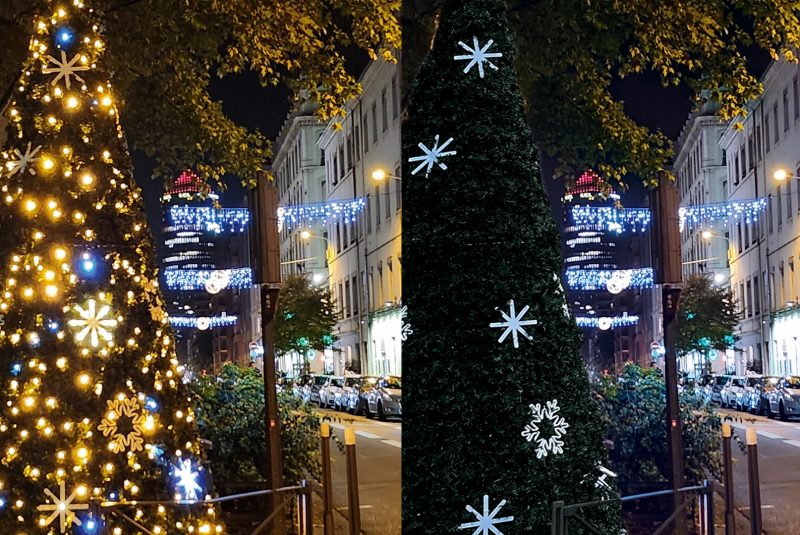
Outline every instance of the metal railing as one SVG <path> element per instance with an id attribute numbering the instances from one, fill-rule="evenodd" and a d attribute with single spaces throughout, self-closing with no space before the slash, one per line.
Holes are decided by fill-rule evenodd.
<path id="1" fill-rule="evenodd" d="M 171 501 L 137 501 L 115 502 L 106 501 L 93 503 L 91 508 L 98 517 L 102 514 L 115 517 L 135 527 L 146 535 L 156 535 L 125 513 L 124 509 L 131 507 L 161 506 L 168 507 L 185 508 L 210 505 L 270 495 L 274 493 L 279 497 L 278 506 L 259 524 L 252 530 L 251 535 L 259 535 L 267 533 L 266 528 L 275 521 L 284 522 L 283 514 L 290 503 L 295 499 L 298 513 L 298 519 L 297 526 L 299 535 L 313 535 L 314 529 L 312 503 L 312 487 L 310 483 L 304 480 L 301 485 L 284 487 L 276 489 L 266 489 L 202 500 L 191 501 L 187 500 Z M 108 535 L 103 525 L 98 525 L 97 535 Z"/>
<path id="2" fill-rule="evenodd" d="M 567 505 L 562 501 L 556 501 L 552 503 L 551 514 L 551 535 L 568 535 L 570 519 L 572 519 L 595 535 L 607 535 L 591 525 L 583 516 L 583 508 L 601 506 L 605 504 L 622 503 L 673 495 L 677 493 L 698 493 L 700 516 L 700 535 L 715 535 L 714 516 L 714 482 L 710 480 L 705 480 L 703 485 L 686 487 L 676 490 L 664 490 L 628 496 Z M 673 512 L 651 535 L 657 535 L 661 534 L 674 523 L 680 514 L 684 514 L 691 501 L 684 499 L 680 507 Z"/>

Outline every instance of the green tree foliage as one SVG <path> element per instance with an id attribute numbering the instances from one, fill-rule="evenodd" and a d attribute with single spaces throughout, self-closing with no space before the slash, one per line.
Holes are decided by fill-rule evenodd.
<path id="1" fill-rule="evenodd" d="M 191 385 L 194 395 L 197 420 L 202 438 L 212 442 L 213 446 L 207 454 L 215 480 L 228 482 L 261 481 L 266 480 L 266 447 L 264 423 L 264 383 L 262 375 L 255 369 L 238 367 L 232 364 L 225 364 L 218 375 L 203 375 L 196 378 Z M 313 478 L 319 480 L 321 468 L 319 419 L 309 405 L 286 393 L 278 393 L 278 404 L 283 456 L 283 476 L 286 484 L 299 484 L 302 479 Z"/>
<path id="2" fill-rule="evenodd" d="M 408 118 L 404 123 L 403 160 L 420 154 L 420 141 L 430 147 L 436 135 L 454 140 L 448 149 L 458 153 L 443 160 L 447 167 L 412 175 L 407 165 L 404 177 L 404 203 L 413 208 L 404 213 L 404 280 L 409 322 L 415 330 L 404 345 L 402 358 L 413 372 L 406 379 L 403 480 L 404 492 L 403 529 L 410 533 L 459 533 L 457 525 L 476 520 L 464 507 L 482 508 L 484 494 L 489 496 L 492 509 L 502 500 L 508 500 L 499 516 L 513 515 L 514 522 L 497 526 L 508 535 L 549 533 L 551 501 L 584 502 L 600 496 L 591 475 L 605 455 L 602 423 L 597 405 L 591 400 L 587 373 L 580 357 L 580 333 L 570 315 L 564 313 L 565 299 L 556 276 L 562 267 L 558 233 L 542 185 L 537 153 L 527 126 L 513 61 L 517 51 L 500 0 L 448 0 L 433 48 L 423 64 L 409 97 Z M 537 442 L 524 439 L 523 430 L 532 419 L 530 405 L 558 401 L 561 416 L 569 423 L 562 452 L 537 458 Z M 454 61 L 453 56 L 464 52 L 457 42 L 472 43 L 473 36 L 495 43 L 491 51 L 503 54 L 481 79 L 475 67 L 465 75 L 465 62 Z M 507 311 L 513 298 L 518 312 L 530 305 L 525 317 L 539 322 L 528 328 L 533 340 L 521 337 L 517 349 L 509 338 L 498 344 L 502 330 L 489 328 L 491 322 L 503 321 L 500 310 Z M 619 532 L 619 511 L 596 508 L 586 514 L 601 533 Z M 554 430 L 544 422 L 542 432 L 549 439 Z"/>
<path id="3" fill-rule="evenodd" d="M 609 376 L 603 378 L 594 387 L 604 407 L 608 439 L 615 443 L 610 452 L 610 459 L 614 470 L 618 473 L 620 482 L 641 483 L 668 481 L 669 470 L 665 421 L 666 409 L 666 392 L 664 379 L 660 371 L 654 368 L 645 369 L 633 364 L 627 364 L 619 377 Z M 687 484 L 700 484 L 711 475 L 720 479 L 722 470 L 721 452 L 720 417 L 703 399 L 692 391 L 680 392 L 679 399 L 683 431 L 685 474 Z"/>
<path id="4" fill-rule="evenodd" d="M 342 105 L 361 91 L 356 79 L 346 69 L 345 48 L 360 49 L 375 57 L 393 58 L 393 51 L 400 46 L 400 31 L 395 15 L 399 10 L 399 0 L 282 0 L 278 3 L 246 0 L 96 0 L 91 3 L 101 19 L 108 43 L 107 57 L 120 101 L 122 115 L 131 146 L 157 158 L 156 174 L 166 179 L 173 176 L 175 169 L 194 168 L 203 176 L 219 181 L 226 172 L 253 179 L 255 171 L 264 169 L 271 155 L 270 145 L 262 133 L 234 123 L 225 113 L 221 103 L 210 96 L 209 87 L 214 78 L 253 71 L 265 87 L 285 83 L 299 95 L 301 91 L 320 104 L 320 117 L 327 118 L 343 114 Z M 32 18 L 48 3 L 44 0 L 3 0 L 0 4 L 0 39 L 5 53 L 0 58 L 0 94 L 14 85 L 27 50 Z"/>
<path id="5" fill-rule="evenodd" d="M 714 286 L 709 278 L 703 275 L 692 275 L 686 279 L 680 300 L 678 315 L 675 320 L 675 327 L 677 334 L 677 350 L 680 355 L 695 352 L 706 354 L 712 349 L 722 351 L 734 347 L 739 338 L 734 332 L 739 320 L 739 316 L 736 303 L 729 288 Z"/>
<path id="6" fill-rule="evenodd" d="M 507 5 L 521 48 L 517 59 L 528 115 L 539 148 L 560 160 L 556 175 L 574 175 L 574 169 L 593 168 L 609 181 L 622 180 L 628 173 L 652 183 L 673 153 L 668 138 L 637 123 L 626 113 L 623 103 L 612 96 L 612 83 L 622 78 L 655 71 L 665 86 L 686 85 L 697 93 L 707 89 L 709 97 L 722 105 L 719 113 L 724 119 L 745 115 L 747 103 L 760 94 L 763 88 L 746 63 L 745 51 L 758 46 L 774 56 L 793 60 L 800 40 L 800 21 L 796 3 L 790 0 L 726 0 L 657 2 L 638 0 L 588 2 L 584 0 L 509 0 Z M 410 54 L 423 48 L 414 43 L 427 43 L 436 26 L 432 22 L 442 15 L 442 0 L 410 0 L 404 4 L 403 25 L 412 42 L 407 48 Z M 403 62 L 414 68 L 419 59 L 406 52 Z"/>
<path id="7" fill-rule="evenodd" d="M 321 351 L 332 346 L 335 341 L 332 331 L 337 321 L 337 317 L 332 296 L 327 286 L 314 286 L 306 276 L 294 275 L 284 279 L 274 323 L 275 333 L 275 350 L 280 355 L 295 352 L 305 356 L 309 350 Z"/>

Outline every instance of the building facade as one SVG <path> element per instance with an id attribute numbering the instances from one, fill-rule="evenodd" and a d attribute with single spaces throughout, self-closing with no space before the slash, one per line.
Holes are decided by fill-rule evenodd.
<path id="1" fill-rule="evenodd" d="M 278 191 L 279 206 L 292 206 L 319 203 L 326 201 L 326 172 L 323 151 L 317 144 L 326 126 L 316 116 L 316 105 L 304 104 L 287 118 L 274 145 L 273 170 Z M 284 226 L 279 233 L 282 276 L 299 275 L 307 277 L 315 285 L 328 284 L 328 258 L 330 242 L 327 225 L 319 222 L 309 221 L 300 225 Z M 330 350 L 319 352 L 311 350 L 307 355 L 292 354 L 281 356 L 278 365 L 278 370 L 295 375 L 308 371 L 312 373 L 332 373 L 336 372 L 334 352 Z"/>
<path id="2" fill-rule="evenodd" d="M 689 117 L 676 144 L 676 153 L 673 168 L 676 177 L 680 203 L 683 207 L 725 202 L 728 197 L 728 183 L 726 151 L 720 144 L 728 125 L 717 116 L 718 106 L 706 104 Z M 685 225 L 681 230 L 681 250 L 684 278 L 691 275 L 705 275 L 716 285 L 727 286 L 731 277 L 730 252 L 730 234 L 726 222 L 718 222 L 709 224 Z M 680 370 L 697 376 L 708 370 L 714 373 L 722 373 L 735 369 L 735 353 L 732 349 L 723 355 L 712 349 L 706 355 L 698 353 L 681 357 Z"/>
<path id="3" fill-rule="evenodd" d="M 748 370 L 779 375 L 800 373 L 800 312 L 798 308 L 800 276 L 794 262 L 800 262 L 800 186 L 795 177 L 800 174 L 800 71 L 796 64 L 778 60 L 769 67 L 762 78 L 764 92 L 760 98 L 751 104 L 748 116 L 728 126 L 719 146 L 726 152 L 728 199 L 742 201 L 755 198 L 765 199 L 768 207 L 752 224 L 741 218 L 729 226 L 732 247 L 731 268 L 731 285 L 741 316 L 738 333 L 741 338 L 735 366 L 736 373 L 744 373 Z M 774 176 L 779 169 L 789 176 L 777 181 Z"/>
<path id="4" fill-rule="evenodd" d="M 401 374 L 402 293 L 401 288 L 401 232 L 402 198 L 400 123 L 400 75 L 398 64 L 376 61 L 369 65 L 361 77 L 362 92 L 359 98 L 347 104 L 345 117 L 337 119 L 328 124 L 318 142 L 318 147 L 324 152 L 325 172 L 324 187 L 327 201 L 341 201 L 356 198 L 366 198 L 366 207 L 353 223 L 339 219 L 328 224 L 329 262 L 329 285 L 339 312 L 333 370 L 337 375 L 349 371 L 366 375 Z M 383 171 L 383 180 L 373 180 L 375 170 Z"/>

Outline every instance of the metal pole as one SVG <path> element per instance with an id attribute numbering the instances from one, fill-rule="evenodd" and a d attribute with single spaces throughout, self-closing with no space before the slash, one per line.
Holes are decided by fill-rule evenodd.
<path id="1" fill-rule="evenodd" d="M 760 485 L 758 465 L 757 440 L 756 430 L 752 427 L 748 427 L 746 431 L 746 437 L 748 465 L 749 498 L 751 517 L 751 535 L 761 535 L 762 531 L 762 517 L 760 491 Z"/>
<path id="2" fill-rule="evenodd" d="M 707 503 L 706 510 L 707 514 L 706 519 L 706 530 L 707 535 L 715 535 L 715 506 L 714 502 L 715 496 L 715 484 L 713 480 L 705 480 L 705 482 L 707 489 L 705 493 L 706 505 Z"/>
<path id="3" fill-rule="evenodd" d="M 551 535 L 563 535 L 563 515 L 564 501 L 556 501 L 552 503 L 551 524 Z"/>
<path id="4" fill-rule="evenodd" d="M 303 490 L 301 490 L 304 501 L 304 505 L 302 513 L 305 519 L 305 528 L 304 535 L 313 535 L 314 531 L 313 516 L 313 497 L 311 485 L 305 480 L 302 481 Z"/>
<path id="5" fill-rule="evenodd" d="M 674 494 L 673 512 L 681 509 L 685 499 L 683 493 L 677 492 L 684 484 L 684 471 L 682 432 L 677 387 L 677 366 L 676 335 L 673 321 L 678 311 L 681 288 L 682 274 L 678 217 L 678 193 L 674 183 L 662 173 L 659 177 L 659 185 L 652 195 L 655 225 L 652 249 L 658 280 L 662 285 L 664 339 L 665 353 L 666 418 L 670 467 L 670 481 Z M 687 535 L 686 524 L 681 517 L 676 517 L 673 526 L 673 532 L 677 535 Z"/>
<path id="6" fill-rule="evenodd" d="M 276 388 L 276 373 L 273 320 L 277 307 L 280 288 L 280 266 L 279 243 L 277 228 L 277 189 L 269 183 L 263 175 L 259 173 L 258 180 L 257 201 L 258 224 L 256 253 L 258 257 L 257 273 L 261 289 L 261 321 L 264 353 L 263 376 L 265 391 L 265 407 L 268 486 L 273 490 L 283 486 L 282 467 L 282 452 Z M 273 522 L 273 535 L 284 535 L 285 527 L 282 513 Z M 273 493 L 268 496 L 268 512 L 272 513 L 276 507 L 281 507 L 281 497 Z"/>
<path id="7" fill-rule="evenodd" d="M 347 482 L 348 505 L 350 516 L 350 535 L 359 535 L 361 531 L 360 511 L 356 455 L 356 444 L 355 433 L 352 428 L 346 428 L 344 433 L 346 452 L 346 460 Z"/>
<path id="8" fill-rule="evenodd" d="M 324 535 L 334 535 L 333 502 L 333 495 L 331 469 L 330 440 L 330 427 L 326 422 L 321 425 L 321 444 L 323 488 L 323 527 Z"/>
<path id="9" fill-rule="evenodd" d="M 735 535 L 734 498 L 733 478 L 732 467 L 732 453 L 731 449 L 732 429 L 730 423 L 722 423 L 722 430 L 723 464 L 723 473 L 725 493 L 725 507 L 724 511 L 725 531 L 725 535 Z"/>

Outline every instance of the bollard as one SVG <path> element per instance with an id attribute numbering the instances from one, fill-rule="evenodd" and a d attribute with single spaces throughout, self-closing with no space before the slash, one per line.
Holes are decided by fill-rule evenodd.
<path id="1" fill-rule="evenodd" d="M 760 484 L 758 466 L 757 439 L 756 429 L 748 427 L 746 433 L 746 437 L 748 464 L 749 497 L 751 518 L 751 535 L 761 535 L 762 531 L 762 518 L 760 491 Z"/>
<path id="2" fill-rule="evenodd" d="M 333 495 L 331 469 L 330 441 L 331 431 L 329 424 L 323 423 L 321 426 L 321 441 L 323 488 L 323 525 L 324 535 L 334 535 L 333 503 Z"/>
<path id="3" fill-rule="evenodd" d="M 350 428 L 346 428 L 344 434 L 346 453 L 346 461 L 347 481 L 348 503 L 350 514 L 350 535 L 359 535 L 361 531 L 359 498 L 356 456 L 356 443 L 355 432 Z"/>
<path id="4" fill-rule="evenodd" d="M 723 470 L 723 476 L 725 492 L 725 506 L 724 511 L 725 535 L 735 535 L 734 496 L 732 465 L 732 452 L 731 448 L 732 430 L 730 423 L 722 423 Z"/>

